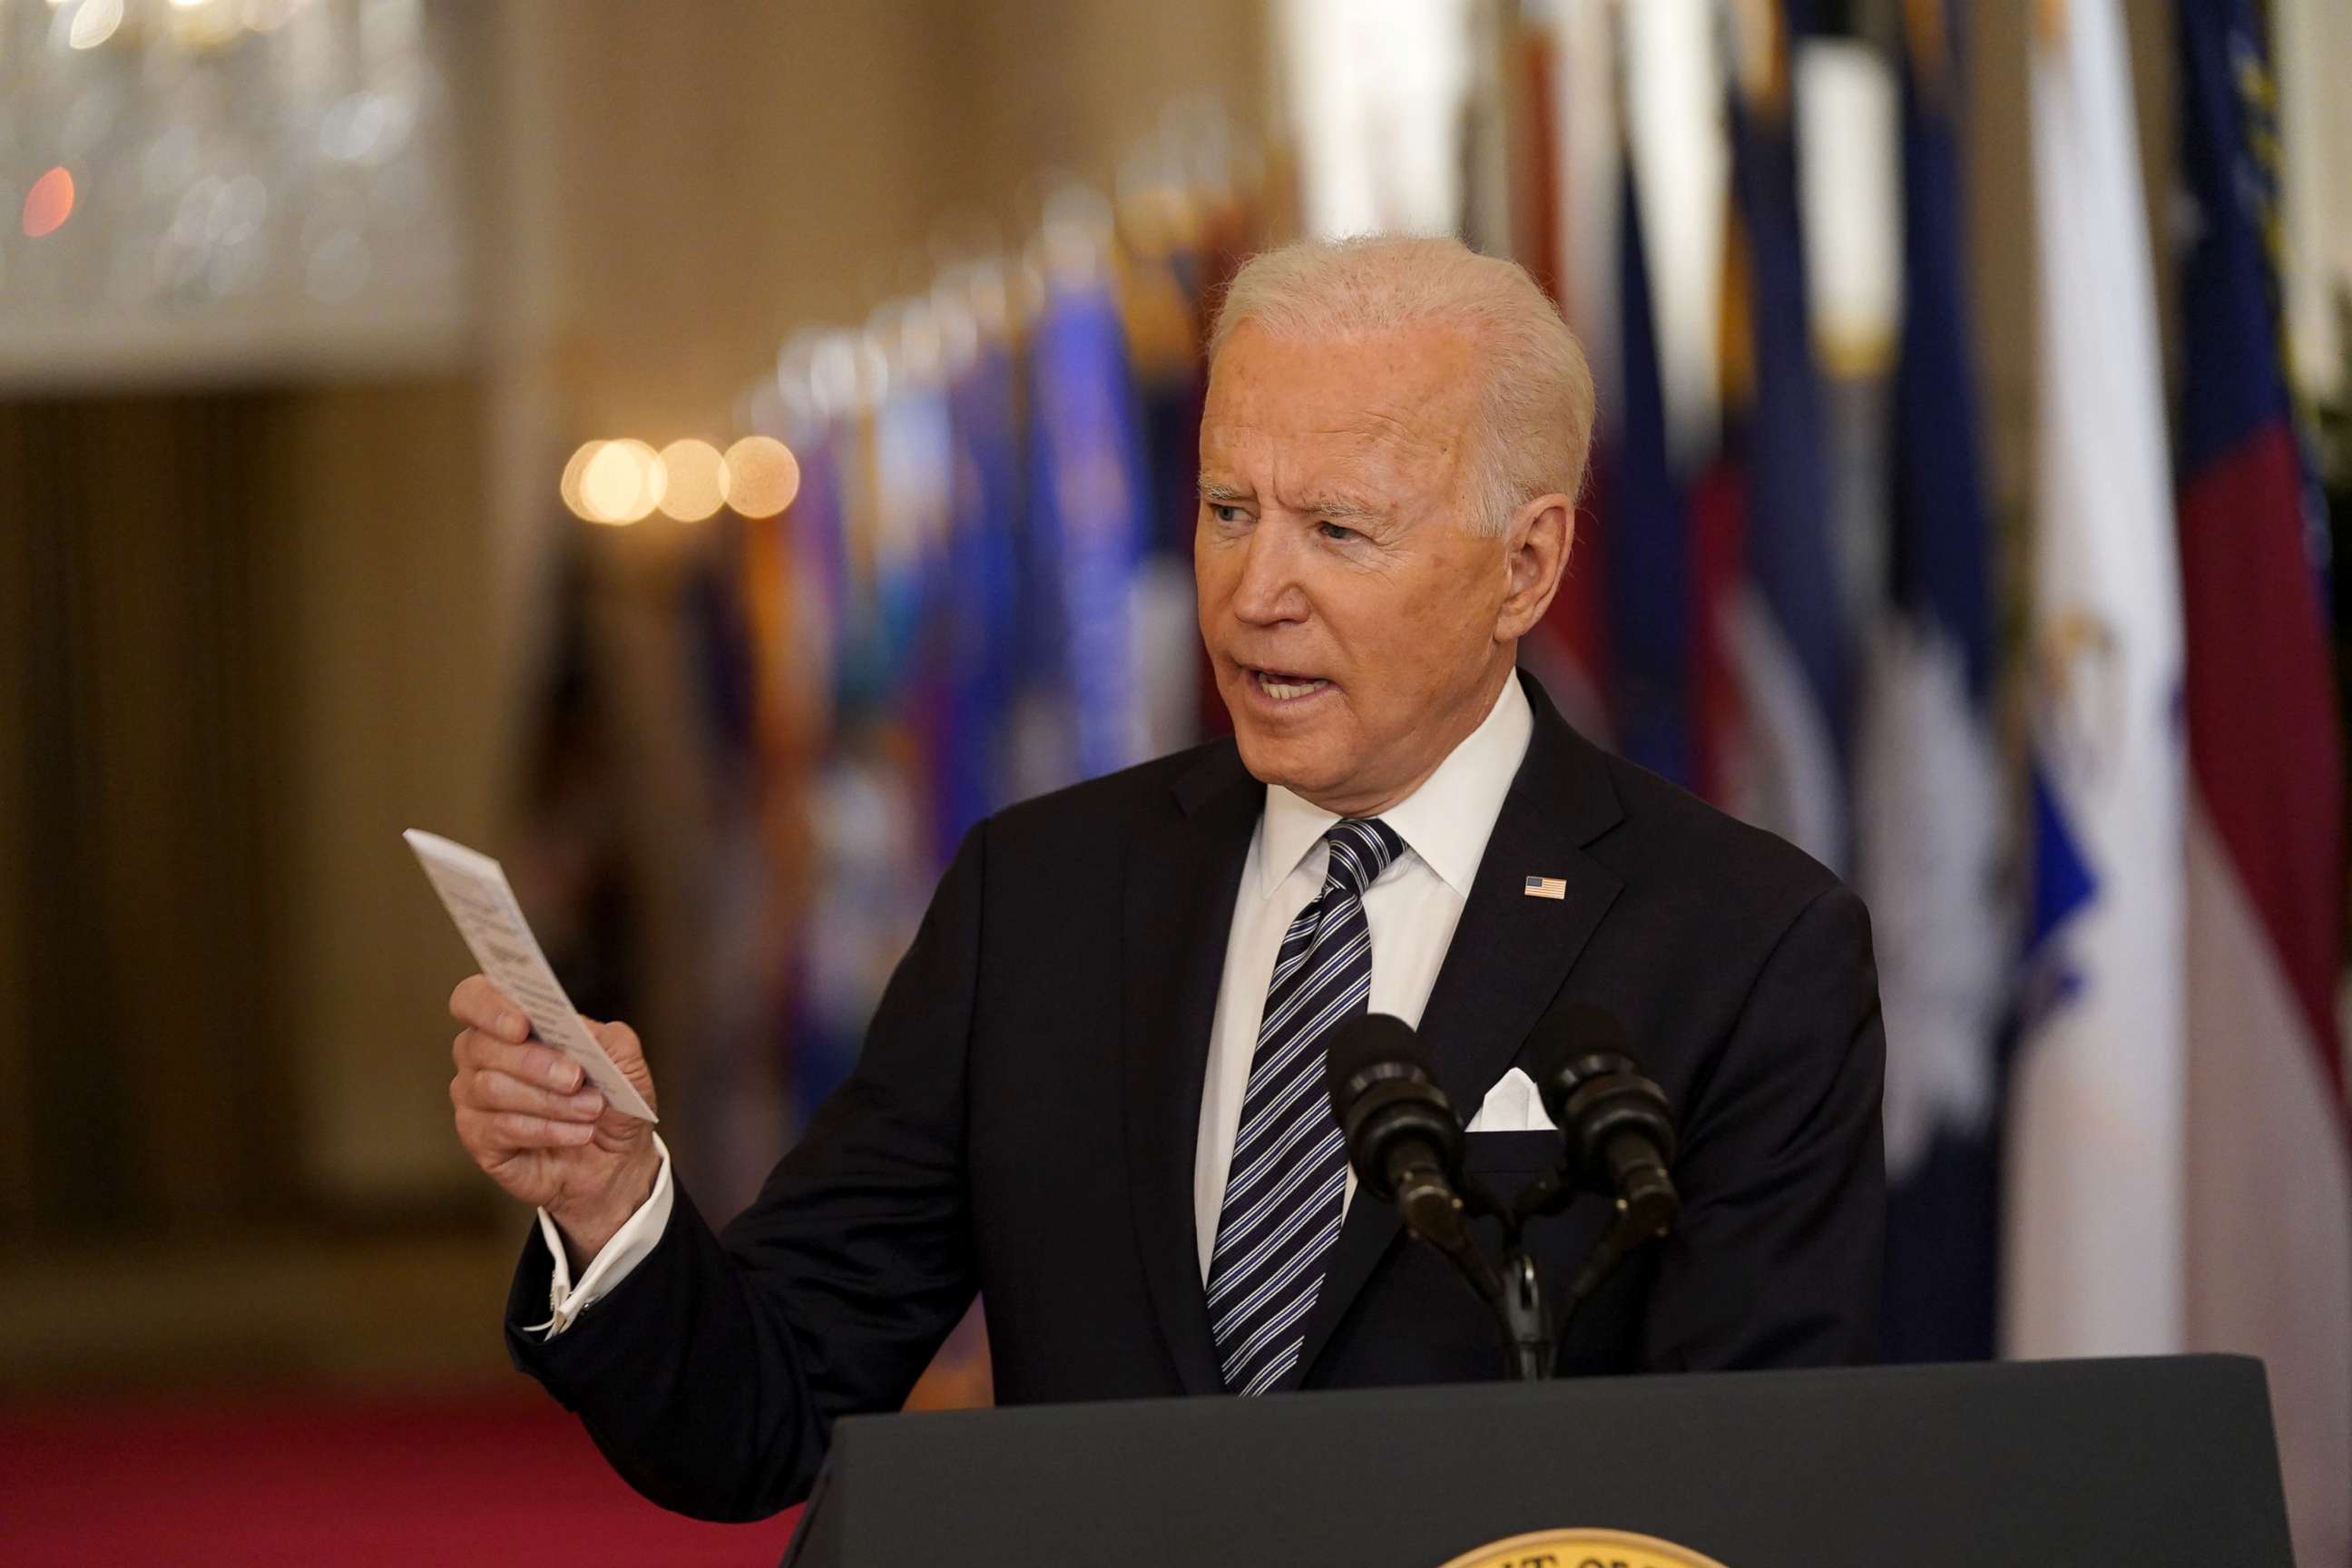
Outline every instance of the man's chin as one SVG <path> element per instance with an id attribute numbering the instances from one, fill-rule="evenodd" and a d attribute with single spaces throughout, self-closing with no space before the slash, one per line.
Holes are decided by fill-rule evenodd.
<path id="1" fill-rule="evenodd" d="M 1345 778 L 1345 768 L 1334 761 L 1328 743 L 1318 743 L 1317 738 L 1297 735 L 1269 736 L 1245 721 L 1236 723 L 1234 733 L 1243 763 L 1249 773 L 1261 782 L 1310 796 L 1327 793 Z"/>

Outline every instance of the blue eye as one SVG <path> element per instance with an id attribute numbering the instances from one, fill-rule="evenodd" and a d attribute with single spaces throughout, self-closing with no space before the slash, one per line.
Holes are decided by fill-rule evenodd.
<path id="1" fill-rule="evenodd" d="M 1318 525 L 1325 538 L 1340 542 L 1362 537 L 1358 531 L 1341 525 L 1327 521 Z"/>
<path id="2" fill-rule="evenodd" d="M 1238 506 L 1228 503 L 1208 503 L 1213 517 L 1218 521 L 1230 524 L 1246 521 L 1246 516 Z"/>

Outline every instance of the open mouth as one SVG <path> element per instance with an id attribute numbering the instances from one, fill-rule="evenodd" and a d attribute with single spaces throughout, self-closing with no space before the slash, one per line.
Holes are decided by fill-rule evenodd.
<path id="1" fill-rule="evenodd" d="M 1247 672 L 1250 679 L 1264 695 L 1277 702 L 1299 701 L 1311 697 L 1328 687 L 1330 682 L 1326 679 L 1288 672 L 1250 668 Z"/>

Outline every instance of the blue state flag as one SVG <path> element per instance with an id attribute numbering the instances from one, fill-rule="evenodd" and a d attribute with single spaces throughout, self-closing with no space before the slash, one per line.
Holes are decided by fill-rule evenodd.
<path id="1" fill-rule="evenodd" d="M 1997 1035 L 2008 999 L 2011 937 L 2002 907 L 1999 864 L 2006 831 L 1990 707 L 1995 675 L 1989 531 L 1978 395 L 1966 300 L 1964 214 L 1957 99 L 1963 78 L 1944 5 L 1914 7 L 1902 65 L 1905 309 L 1894 385 L 1892 534 L 1886 590 L 1864 666 L 1856 741 L 1857 883 L 1871 909 L 1889 1051 L 1885 1106 L 1890 1191 L 1884 1351 L 1894 1361 L 1980 1359 L 1993 1354 L 1998 1233 Z"/>
<path id="2" fill-rule="evenodd" d="M 1693 605 L 1688 504 L 1670 454 L 1648 262 L 1633 172 L 1629 160 L 1621 179 L 1619 199 L 1620 409 L 1602 459 L 1610 477 L 1601 521 L 1607 621 L 1608 706 L 1622 752 L 1631 760 L 1687 787 L 1695 782 L 1690 626 Z"/>
<path id="3" fill-rule="evenodd" d="M 1050 277 L 1030 342 L 1033 428 L 1028 549 L 1033 584 L 1046 590 L 1032 636 L 1059 638 L 1032 647 L 1032 673 L 1042 693 L 1064 705 L 1067 779 L 1099 775 L 1140 760 L 1143 725 L 1133 637 L 1132 590 L 1147 532 L 1148 501 L 1134 391 L 1124 331 L 1107 274 L 1063 272 Z M 1051 763 L 1030 770 L 1032 783 L 1046 783 Z"/>
<path id="4" fill-rule="evenodd" d="M 1007 343 L 986 340 L 953 377 L 949 392 L 954 468 L 937 646 L 942 678 L 930 740 L 934 858 L 943 867 L 967 829 L 1006 801 L 1010 777 L 1006 760 L 1014 679 L 1017 508 L 1021 505 L 1020 445 L 1015 422 L 1015 364 Z"/>
<path id="5" fill-rule="evenodd" d="M 1721 633 L 1742 710 L 1738 753 L 1721 783 L 1727 805 L 1744 817 L 1789 839 L 1835 869 L 1851 861 L 1845 771 L 1851 713 L 1852 658 L 1832 555 L 1822 395 L 1812 346 L 1786 43 L 1793 23 L 1776 33 L 1777 61 L 1769 88 L 1756 94 L 1734 91 L 1729 105 L 1735 258 L 1745 264 L 1746 310 L 1753 376 L 1725 409 L 1727 457 L 1745 489 L 1745 522 L 1739 587 L 1724 602 Z"/>

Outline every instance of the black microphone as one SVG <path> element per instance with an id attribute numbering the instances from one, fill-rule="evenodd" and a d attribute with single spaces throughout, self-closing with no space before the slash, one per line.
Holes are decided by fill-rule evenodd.
<path id="1" fill-rule="evenodd" d="M 1410 1025 L 1387 1014 L 1367 1014 L 1349 1020 L 1337 1028 L 1327 1050 L 1327 1089 L 1360 1184 L 1381 1200 L 1396 1202 L 1408 1230 L 1453 1255 L 1469 1247 L 1469 1238 L 1458 1190 L 1464 1146 L 1464 1129 L 1447 1096 L 1434 1082 L 1429 1054 Z"/>
<path id="2" fill-rule="evenodd" d="M 1673 1113 L 1660 1087 L 1643 1076 L 1629 1050 L 1624 1027 L 1611 1013 L 1590 1004 L 1570 1004 L 1540 1022 L 1527 1054 L 1528 1066 L 1549 1115 L 1562 1135 L 1566 1147 L 1565 1186 L 1615 1199 L 1622 1214 L 1616 1231 L 1627 1247 L 1668 1233 L 1679 1213 L 1679 1199 L 1669 1172 L 1679 1144 Z"/>

